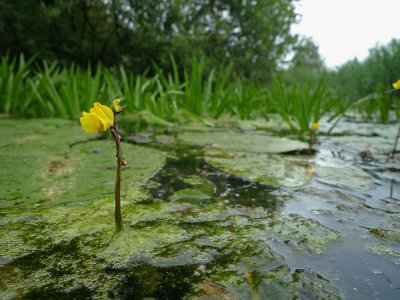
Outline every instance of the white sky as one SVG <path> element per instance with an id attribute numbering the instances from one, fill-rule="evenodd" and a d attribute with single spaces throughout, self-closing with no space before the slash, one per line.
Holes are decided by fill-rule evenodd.
<path id="1" fill-rule="evenodd" d="M 292 26 L 292 32 L 311 37 L 319 47 L 320 54 L 325 60 L 326 65 L 331 68 L 342 64 L 356 56 L 360 61 L 367 57 L 369 49 L 373 47 L 378 43 L 382 45 L 386 44 L 393 38 L 400 39 L 400 0 L 300 0 L 297 4 L 297 13 L 301 15 L 301 23 Z"/>

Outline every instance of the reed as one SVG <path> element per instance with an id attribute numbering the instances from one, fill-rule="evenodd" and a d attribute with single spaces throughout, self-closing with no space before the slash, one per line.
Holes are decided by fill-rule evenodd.
<path id="1" fill-rule="evenodd" d="M 107 99 L 124 98 L 127 108 L 127 113 L 133 113 L 144 122 L 161 125 L 182 124 L 188 119 L 195 119 L 206 124 L 208 119 L 215 119 L 225 114 L 244 119 L 267 117 L 271 113 L 278 113 L 289 125 L 293 132 L 304 134 L 308 132 L 311 123 L 318 122 L 326 113 L 338 116 L 346 111 L 349 106 L 333 96 L 327 87 L 324 76 L 315 84 L 285 85 L 279 77 L 274 78 L 270 86 L 247 82 L 234 75 L 232 63 L 222 64 L 209 69 L 202 58 L 194 58 L 187 68 L 178 68 L 174 59 L 171 57 L 172 72 L 166 72 L 156 65 L 151 66 L 151 73 L 136 74 L 122 67 L 106 68 L 100 65 L 96 69 L 84 68 L 74 65 L 67 67 L 57 63 L 36 62 L 34 57 L 26 61 L 22 55 L 17 59 L 11 59 L 7 55 L 2 58 L 0 65 L 0 112 L 16 117 L 59 117 L 75 119 L 79 117 L 82 111 L 96 101 Z M 387 114 L 387 107 L 382 107 L 382 115 Z"/>

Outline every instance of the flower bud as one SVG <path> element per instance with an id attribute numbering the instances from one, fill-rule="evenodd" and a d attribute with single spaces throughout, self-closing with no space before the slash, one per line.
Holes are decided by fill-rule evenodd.
<path id="1" fill-rule="evenodd" d="M 121 112 L 125 109 L 127 105 L 121 106 L 119 104 L 121 100 L 120 99 L 116 99 L 113 101 L 113 105 L 115 113 L 117 113 Z"/>
<path id="2" fill-rule="evenodd" d="M 313 124 L 312 122 L 311 130 L 315 132 L 315 131 L 319 130 L 319 126 L 320 127 L 318 122 L 314 122 Z"/>
<path id="3" fill-rule="evenodd" d="M 398 80 L 392 84 L 393 88 L 396 89 L 400 89 L 400 79 Z"/>

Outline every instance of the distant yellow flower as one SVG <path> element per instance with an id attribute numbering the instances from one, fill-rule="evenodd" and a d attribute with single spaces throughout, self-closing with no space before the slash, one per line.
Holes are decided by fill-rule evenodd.
<path id="1" fill-rule="evenodd" d="M 313 122 L 315 123 L 312 123 L 311 129 L 312 131 L 316 131 L 319 130 L 320 127 L 318 122 Z"/>
<path id="2" fill-rule="evenodd" d="M 92 132 L 104 132 L 110 128 L 113 124 L 114 120 L 114 114 L 110 108 L 98 102 L 95 102 L 93 107 L 91 108 L 89 113 L 85 112 L 82 113 L 82 117 L 80 118 L 80 122 L 82 127 L 84 131 L 91 133 Z"/>
<path id="3" fill-rule="evenodd" d="M 113 102 L 114 111 L 117 113 L 121 112 L 125 109 L 126 105 L 122 106 L 119 105 L 119 104 L 121 100 L 119 99 L 115 99 Z"/>
<path id="4" fill-rule="evenodd" d="M 400 79 L 398 80 L 392 84 L 393 88 L 396 89 L 400 89 Z"/>

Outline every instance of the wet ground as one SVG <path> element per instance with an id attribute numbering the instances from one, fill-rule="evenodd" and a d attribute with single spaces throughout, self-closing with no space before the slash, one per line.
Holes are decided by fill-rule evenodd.
<path id="1" fill-rule="evenodd" d="M 318 152 L 314 155 L 293 154 L 299 149 L 307 148 L 306 144 L 291 138 L 272 135 L 275 124 L 260 121 L 217 124 L 212 128 L 190 126 L 168 135 L 155 132 L 136 135 L 126 134 L 128 144 L 122 145 L 129 164 L 123 172 L 123 213 L 125 229 L 116 233 L 113 222 L 114 145 L 109 139 L 87 141 L 88 136 L 73 122 L 56 120 L 0 120 L 0 299 L 152 299 L 400 299 L 400 159 L 387 156 L 392 148 L 398 125 L 370 124 L 343 120 L 330 137 L 324 134 L 328 127 L 323 126 L 319 136 Z"/>

